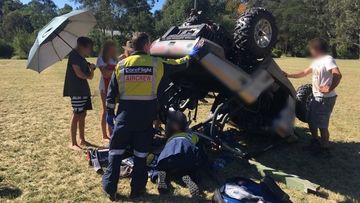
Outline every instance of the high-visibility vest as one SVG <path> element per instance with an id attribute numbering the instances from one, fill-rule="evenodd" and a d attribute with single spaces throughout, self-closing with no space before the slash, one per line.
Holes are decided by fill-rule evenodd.
<path id="1" fill-rule="evenodd" d="M 182 133 L 180 133 L 176 134 L 169 138 L 167 142 L 169 142 L 174 139 L 179 138 L 187 139 L 188 140 L 194 144 L 194 145 L 198 144 L 199 140 L 199 137 L 197 135 L 190 132 L 191 133 L 184 132 Z"/>
<path id="2" fill-rule="evenodd" d="M 153 100 L 157 98 L 157 90 L 161 80 L 164 74 L 164 66 L 162 62 L 158 58 L 147 55 L 133 55 L 129 57 L 118 63 L 115 71 L 115 75 L 118 83 L 119 95 L 119 100 L 141 100 L 146 101 Z"/>

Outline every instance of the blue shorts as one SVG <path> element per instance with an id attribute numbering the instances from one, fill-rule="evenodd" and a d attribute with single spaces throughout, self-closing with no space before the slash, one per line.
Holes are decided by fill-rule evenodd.
<path id="1" fill-rule="evenodd" d="M 337 96 L 327 98 L 321 97 L 316 97 L 311 100 L 308 114 L 309 122 L 310 127 L 314 128 L 327 129 L 329 126 L 330 117 L 332 112 L 335 105 Z"/>

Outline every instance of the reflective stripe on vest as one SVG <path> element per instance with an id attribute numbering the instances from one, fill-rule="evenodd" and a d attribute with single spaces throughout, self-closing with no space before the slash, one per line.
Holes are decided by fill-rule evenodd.
<path id="1" fill-rule="evenodd" d="M 157 98 L 157 90 L 158 86 L 157 82 L 158 72 L 157 67 L 158 69 L 157 59 L 156 57 L 152 57 L 152 72 L 151 79 L 152 79 L 151 83 L 148 84 L 151 85 L 151 92 L 149 92 L 149 95 L 132 95 L 127 92 L 126 91 L 126 76 L 125 74 L 126 68 L 132 68 L 130 67 L 126 67 L 125 64 L 120 64 L 120 70 L 118 82 L 119 84 L 119 90 L 120 100 L 142 100 L 144 101 L 153 100 Z"/>
<path id="2" fill-rule="evenodd" d="M 119 92 L 120 98 L 123 93 L 124 95 L 125 89 L 125 84 L 124 86 L 125 76 L 124 72 L 125 64 L 125 60 L 122 60 L 119 64 L 119 73 L 118 75 L 119 79 L 118 77 Z"/>
<path id="3" fill-rule="evenodd" d="M 153 57 L 152 58 L 153 73 L 152 88 L 152 95 L 155 96 L 156 99 L 157 93 L 157 65 L 158 67 L 157 62 L 157 58 Z"/>

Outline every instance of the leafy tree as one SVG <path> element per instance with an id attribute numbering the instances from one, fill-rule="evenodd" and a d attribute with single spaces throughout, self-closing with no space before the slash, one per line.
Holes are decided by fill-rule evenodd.
<path id="1" fill-rule="evenodd" d="M 120 17 L 120 22 L 117 26 L 118 30 L 124 29 L 123 30 L 123 32 L 128 34 L 128 35 L 132 32 L 137 31 L 141 31 L 146 32 L 153 36 L 154 32 L 154 22 L 152 14 L 150 11 L 151 10 L 151 6 L 148 1 L 144 0 L 136 0 L 123 5 L 124 11 L 125 11 L 124 15 Z"/>
<path id="2" fill-rule="evenodd" d="M 95 52 L 93 53 L 96 57 L 100 52 L 102 47 L 102 44 L 106 41 L 111 39 L 111 37 L 103 34 L 102 31 L 98 30 L 95 30 L 89 34 L 89 37 L 93 40 L 94 44 L 93 51 Z"/>
<path id="3" fill-rule="evenodd" d="M 30 19 L 31 23 L 35 30 L 39 30 L 40 29 L 47 24 L 50 20 L 56 16 L 57 16 L 57 8 L 55 4 L 52 0 L 32 0 L 23 10 L 24 15 L 25 15 Z"/>
<path id="4" fill-rule="evenodd" d="M 279 53 L 295 56 L 307 56 L 306 45 L 309 39 L 320 36 L 330 40 L 333 54 L 343 58 L 357 58 L 360 54 L 360 20 L 360 0 L 250 0 L 246 7 L 259 6 L 268 8 L 275 16 L 279 29 L 279 37 L 277 47 Z M 94 12 L 98 22 L 97 27 L 90 35 L 95 42 L 96 50 L 100 49 L 102 43 L 109 38 L 114 40 L 121 46 L 130 38 L 133 31 L 144 31 L 149 33 L 155 38 L 161 36 L 173 25 L 181 25 L 188 16 L 194 5 L 194 0 L 167 0 L 161 10 L 154 13 L 150 12 L 156 0 L 73 0 L 83 7 L 91 8 Z M 13 54 L 8 45 L 15 47 L 16 54 L 26 57 L 32 37 L 55 16 L 64 14 L 72 11 L 72 7 L 68 5 L 58 9 L 52 0 L 32 0 L 27 4 L 22 4 L 20 0 L 0 0 L 0 25 L 1 51 L 6 50 L 8 56 Z M 245 0 L 198 0 L 198 9 L 203 11 L 209 18 L 222 25 L 229 31 L 233 29 L 235 20 L 239 17 L 238 7 Z M 119 31 L 120 35 L 113 36 L 114 31 Z"/>
<path id="5" fill-rule="evenodd" d="M 184 21 L 189 15 L 191 11 L 192 8 L 194 8 L 194 1 L 192 0 L 184 0 L 180 1 L 176 0 L 167 0 L 164 5 L 162 10 L 158 13 L 156 15 L 159 20 L 155 22 L 155 28 L 158 35 L 162 35 L 164 33 L 172 26 L 177 25 L 181 25 Z M 198 5 L 197 5 L 199 9 L 206 13 L 209 13 L 209 3 L 211 3 L 207 0 L 198 0 Z M 161 19 L 158 18 L 161 16 Z"/>
<path id="6" fill-rule="evenodd" d="M 64 7 L 58 10 L 58 14 L 61 15 L 68 13 L 72 11 L 73 11 L 72 5 L 71 7 L 69 4 L 65 4 Z"/>
<path id="7" fill-rule="evenodd" d="M 84 7 L 89 8 L 93 10 L 98 23 L 97 24 L 97 29 L 90 33 L 91 38 L 95 41 L 95 51 L 97 54 L 100 50 L 102 45 L 106 40 L 111 39 L 115 41 L 120 48 L 131 36 L 132 32 L 137 31 L 144 31 L 152 34 L 154 30 L 154 22 L 152 14 L 150 11 L 155 2 L 154 0 L 74 0 L 79 3 Z M 113 35 L 114 31 L 120 32 L 120 36 L 118 35 Z"/>
<path id="8" fill-rule="evenodd" d="M 360 43 L 360 0 L 344 0 L 340 1 L 334 0 L 330 0 L 327 6 L 329 11 L 331 14 L 330 16 L 335 25 L 334 36 L 332 39 L 333 44 L 336 44 L 339 56 L 339 57 L 344 58 L 355 58 L 360 57 L 360 45 L 358 46 L 356 45 Z"/>
<path id="9" fill-rule="evenodd" d="M 14 51 L 12 46 L 7 42 L 4 40 L 0 39 L 0 58 L 11 58 L 13 54 Z"/>
<path id="10" fill-rule="evenodd" d="M 5 16 L 3 20 L 2 27 L 3 34 L 5 38 L 8 41 L 12 41 L 13 37 L 19 32 L 26 32 L 30 33 L 34 30 L 30 21 L 27 17 L 24 16 L 20 10 L 16 10 L 11 12 Z"/>
<path id="11" fill-rule="evenodd" d="M 239 16 L 238 9 L 239 5 L 243 3 L 239 0 L 227 1 L 209 0 L 211 9 L 209 9 L 208 13 L 209 17 L 213 19 L 216 22 L 222 25 L 228 30 L 230 31 L 234 29 L 234 25 L 236 21 Z M 198 8 L 201 9 L 203 8 Z"/>
<path id="12" fill-rule="evenodd" d="M 106 40 L 106 35 L 110 32 L 112 39 L 116 38 L 112 34 L 114 30 L 121 32 L 121 38 L 129 38 L 133 31 L 144 31 L 152 33 L 154 29 L 154 22 L 152 14 L 150 11 L 155 2 L 154 0 L 90 0 L 75 0 L 79 3 L 86 7 L 91 8 L 94 12 L 98 22 L 97 27 L 101 30 L 102 34 L 101 38 Z M 99 33 L 95 34 L 98 35 Z"/>
<path id="13" fill-rule="evenodd" d="M 13 11 L 23 8 L 23 4 L 19 1 L 21 0 L 1 0 L 0 3 L 0 17 L 3 16 L 4 16 Z"/>
<path id="14" fill-rule="evenodd" d="M 14 38 L 13 43 L 12 43 L 15 50 L 15 53 L 22 59 L 26 59 L 28 55 L 33 43 L 35 39 L 35 34 L 34 34 L 21 31 L 17 33 Z"/>

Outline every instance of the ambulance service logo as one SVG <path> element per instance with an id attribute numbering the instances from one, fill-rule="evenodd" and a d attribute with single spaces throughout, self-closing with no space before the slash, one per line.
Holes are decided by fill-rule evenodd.
<path id="1" fill-rule="evenodd" d="M 128 67 L 124 69 L 125 80 L 128 82 L 145 82 L 152 81 L 153 77 L 153 68 L 151 67 Z"/>

